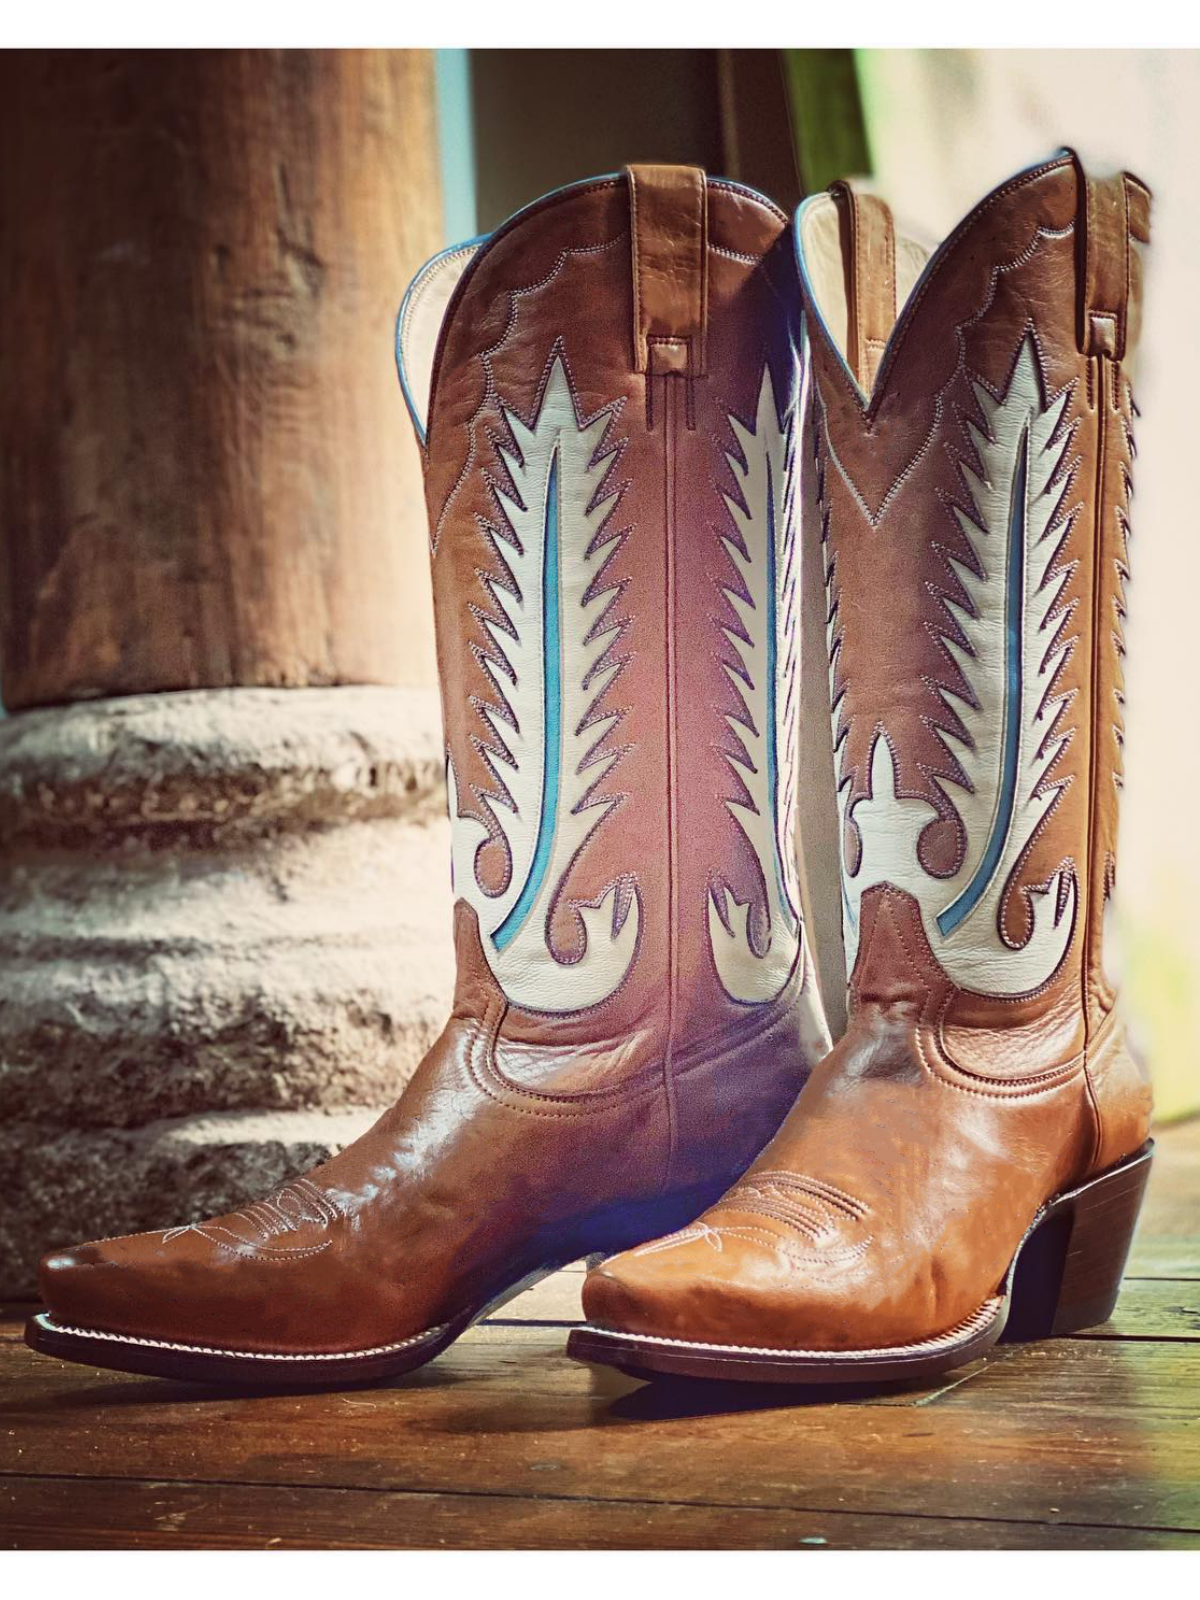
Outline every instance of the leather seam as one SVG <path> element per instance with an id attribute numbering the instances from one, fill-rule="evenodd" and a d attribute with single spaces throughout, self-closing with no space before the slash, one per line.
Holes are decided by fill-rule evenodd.
<path id="1" fill-rule="evenodd" d="M 677 695 L 677 593 L 675 567 L 677 522 L 675 501 L 677 464 L 674 458 L 677 403 L 672 393 L 664 395 L 663 443 L 664 447 L 664 583 L 666 698 L 666 758 L 667 880 L 668 894 L 667 935 L 668 985 L 666 1031 L 662 1070 L 663 1090 L 666 1104 L 667 1148 L 661 1192 L 669 1192 L 677 1152 L 678 1136 L 677 1086 L 674 1069 L 674 1052 L 678 1013 L 678 950 L 679 934 L 678 833 L 679 809 L 675 778 L 678 768 L 678 743 L 675 710 Z"/>
<path id="2" fill-rule="evenodd" d="M 1081 992 L 1085 1046 L 1085 1077 L 1093 1127 L 1092 1145 L 1084 1172 L 1094 1171 L 1100 1159 L 1105 1141 L 1105 1119 L 1088 1059 L 1092 1044 L 1092 969 L 1098 953 L 1094 948 L 1097 814 L 1099 767 L 1099 708 L 1097 702 L 1101 679 L 1100 662 L 1100 612 L 1103 587 L 1102 559 L 1107 481 L 1106 462 L 1110 431 L 1107 415 L 1108 397 L 1104 354 L 1095 354 L 1097 435 L 1091 558 L 1092 580 L 1088 712 L 1088 785 L 1086 831 L 1086 913 L 1083 919 L 1084 944 Z"/>
<path id="3" fill-rule="evenodd" d="M 395 1343 L 358 1350 L 326 1352 L 274 1352 L 216 1346 L 194 1345 L 56 1323 L 50 1318 L 51 1330 L 86 1339 L 122 1343 L 217 1357 L 267 1361 L 291 1362 L 336 1361 L 386 1354 L 416 1345 L 444 1332 L 447 1324 L 428 1329 Z"/>
<path id="4" fill-rule="evenodd" d="M 799 967 L 798 962 L 789 983 L 776 1001 L 759 1003 L 771 1013 L 759 1026 L 725 1045 L 716 1054 L 699 1049 L 690 1059 L 675 1065 L 675 1074 L 677 1081 L 700 1069 L 720 1063 L 742 1050 L 754 1046 L 797 1007 L 803 984 L 797 986 L 794 993 L 789 991 Z"/>
<path id="5" fill-rule="evenodd" d="M 735 250 L 731 248 L 711 243 L 706 247 L 714 254 L 746 265 L 757 266 L 762 262 L 764 256 Z"/>
<path id="6" fill-rule="evenodd" d="M 643 1333 L 621 1333 L 589 1323 L 582 1324 L 582 1328 L 609 1338 L 627 1340 L 635 1346 L 638 1342 L 677 1347 L 683 1349 L 782 1357 L 797 1356 L 849 1364 L 873 1357 L 902 1355 L 946 1348 L 982 1330 L 986 1322 L 994 1322 L 1002 1301 L 1002 1296 L 992 1296 L 973 1313 L 949 1330 L 906 1345 L 868 1348 L 838 1348 L 798 1350 L 779 1347 L 718 1344 Z"/>
<path id="7" fill-rule="evenodd" d="M 507 1006 L 501 1006 L 493 1026 L 485 1015 L 484 1029 L 477 1031 L 468 1055 L 470 1076 L 477 1087 L 494 1102 L 520 1114 L 563 1121 L 604 1114 L 621 1105 L 651 1098 L 660 1091 L 661 1085 L 657 1078 L 638 1087 L 632 1087 L 627 1083 L 597 1093 L 597 1098 L 585 1101 L 577 1097 L 547 1095 L 514 1083 L 501 1073 L 495 1060 L 497 1037 Z M 561 1111 L 546 1110 L 536 1106 L 513 1103 L 510 1096 L 564 1107 Z M 492 1082 L 484 1081 L 485 1074 Z"/>
<path id="8" fill-rule="evenodd" d="M 914 1029 L 915 1042 L 923 1066 L 935 1080 L 960 1093 L 991 1100 L 1029 1100 L 1052 1092 L 1074 1081 L 1079 1077 L 1082 1062 L 1050 1081 L 1032 1083 L 1028 1080 L 1015 1080 L 1014 1087 L 985 1089 L 972 1084 L 959 1082 L 941 1063 L 932 1059 L 920 1026 Z"/>
<path id="9" fill-rule="evenodd" d="M 492 1064 L 487 1067 L 497 1090 L 565 1107 L 578 1106 L 578 1115 L 610 1110 L 615 1101 L 650 1098 L 662 1088 L 659 1064 L 655 1061 L 640 1070 L 641 1082 L 636 1074 L 609 1089 L 588 1091 L 590 1098 L 585 1104 L 579 1097 L 569 1095 L 555 1096 L 517 1084 Z M 770 1014 L 756 1030 L 714 1052 L 701 1052 L 685 1064 L 675 1066 L 674 1075 L 677 1083 L 700 1069 L 718 1067 L 744 1050 L 751 1048 L 783 1020 L 795 1006 L 798 996 L 794 995 L 782 1005 L 772 1005 Z M 499 1103 L 508 1104 L 499 1093 L 494 1093 L 482 1084 L 476 1085 Z M 502 1016 L 495 1029 L 497 1037 L 502 1020 Z"/>
<path id="10" fill-rule="evenodd" d="M 724 179 L 706 178 L 706 187 L 731 194 L 736 197 L 751 203 L 786 225 L 789 221 L 788 214 L 766 196 L 748 191 L 745 187 Z"/>
<path id="11" fill-rule="evenodd" d="M 632 257 L 632 270 L 635 312 L 633 351 L 633 366 L 635 371 L 642 370 L 643 360 L 644 330 L 646 323 L 642 291 L 642 277 L 640 265 L 638 211 L 638 185 L 633 168 L 627 168 L 630 217 L 630 230 Z M 649 352 L 648 347 L 645 351 L 646 383 L 651 384 L 654 376 L 649 369 Z"/>

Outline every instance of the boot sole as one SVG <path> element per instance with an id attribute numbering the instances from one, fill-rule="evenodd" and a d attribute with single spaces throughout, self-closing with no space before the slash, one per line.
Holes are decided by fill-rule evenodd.
<path id="1" fill-rule="evenodd" d="M 291 1354 L 245 1351 L 163 1341 L 58 1324 L 49 1313 L 37 1313 L 26 1323 L 25 1344 L 40 1354 L 97 1368 L 185 1382 L 260 1388 L 344 1386 L 369 1383 L 406 1373 L 433 1359 L 469 1326 L 469 1321 L 437 1327 L 393 1344 L 355 1352 L 323 1354 Z"/>
<path id="2" fill-rule="evenodd" d="M 35 1314 L 26 1324 L 25 1343 L 39 1354 L 99 1368 L 178 1381 L 245 1387 L 346 1387 L 373 1383 L 404 1375 L 430 1362 L 472 1326 L 560 1268 L 554 1265 L 527 1275 L 479 1310 L 394 1343 L 351 1352 L 298 1354 L 249 1351 L 160 1340 L 60 1324 L 47 1312 Z"/>
<path id="3" fill-rule="evenodd" d="M 1148 1141 L 1135 1155 L 1075 1189 L 1055 1197 L 1039 1213 L 1019 1246 L 1000 1291 L 958 1326 L 930 1339 L 904 1346 L 846 1351 L 796 1350 L 715 1344 L 583 1325 L 571 1332 L 566 1353 L 577 1361 L 609 1365 L 638 1379 L 670 1376 L 727 1381 L 816 1386 L 911 1381 L 933 1378 L 976 1359 L 1003 1339 L 1010 1343 L 1071 1334 L 1107 1321 L 1115 1306 L 1152 1162 L 1153 1141 Z"/>

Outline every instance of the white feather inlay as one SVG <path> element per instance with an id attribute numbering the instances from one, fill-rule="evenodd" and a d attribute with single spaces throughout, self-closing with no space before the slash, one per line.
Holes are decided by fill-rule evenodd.
<path id="1" fill-rule="evenodd" d="M 947 624 L 939 628 L 939 639 L 961 673 L 966 688 L 938 687 L 948 719 L 935 729 L 952 762 L 953 775 L 936 779 L 962 820 L 966 848 L 954 876 L 936 879 L 923 869 L 917 856 L 920 834 L 939 814 L 927 800 L 899 794 L 894 754 L 884 733 L 871 748 L 870 791 L 848 810 L 862 846 L 856 873 L 844 874 L 847 971 L 854 965 L 861 894 L 873 884 L 888 883 L 914 895 L 934 954 L 955 985 L 981 993 L 1012 996 L 1029 992 L 1047 981 L 1065 957 L 1075 922 L 1076 882 L 1067 862 L 1047 882 L 1026 890 L 1031 927 L 1027 941 L 1014 949 L 1000 923 L 1010 886 L 1037 829 L 1053 810 L 1063 784 L 1049 775 L 1070 734 L 1061 723 L 1070 695 L 1055 688 L 1075 636 L 1067 633 L 1072 609 L 1062 598 L 1071 568 L 1058 559 L 1072 519 L 1062 504 L 1070 478 L 1066 456 L 1074 430 L 1064 425 L 1066 393 L 1047 403 L 1033 338 L 1023 339 L 1007 389 L 999 400 L 980 384 L 973 385 L 984 427 L 966 423 L 980 468 L 959 464 L 973 510 L 951 508 L 975 558 L 971 564 L 945 556 L 967 600 L 942 595 Z M 829 567 L 831 664 L 839 648 L 833 564 Z M 836 759 L 846 736 L 837 702 L 834 706 Z M 839 785 L 839 805 L 845 822 L 850 780 Z"/>
<path id="2" fill-rule="evenodd" d="M 489 832 L 477 818 L 460 814 L 455 774 L 449 769 L 455 887 L 479 915 L 486 957 L 508 999 L 525 1008 L 561 1014 L 600 1003 L 621 984 L 636 950 L 641 907 L 632 873 L 621 874 L 591 903 L 570 902 L 577 924 L 576 949 L 562 958 L 550 947 L 550 918 L 577 853 L 619 803 L 619 797 L 593 797 L 621 753 L 599 748 L 620 715 L 599 705 L 622 668 L 613 652 L 621 627 L 608 616 L 620 586 L 604 577 L 621 538 L 605 530 L 618 493 L 605 487 L 615 450 L 601 451 L 612 417 L 611 407 L 581 426 L 563 360 L 554 356 L 533 426 L 504 410 L 516 450 L 498 447 L 514 491 L 495 488 L 503 520 L 485 527 L 497 559 L 495 572 L 482 577 L 494 606 L 479 616 L 494 648 L 479 654 L 496 693 L 480 710 L 489 737 L 480 745 L 496 784 L 478 797 L 489 806 L 508 847 L 511 868 L 501 893 L 488 896 L 479 884 L 474 863 Z"/>
<path id="3" fill-rule="evenodd" d="M 723 668 L 738 697 L 738 710 L 724 718 L 736 745 L 724 755 L 749 799 L 727 799 L 728 810 L 754 852 L 766 899 L 753 927 L 751 898 L 740 902 L 721 881 L 709 892 L 708 921 L 713 956 L 722 985 L 732 998 L 746 1003 L 769 1001 L 781 992 L 795 968 L 802 940 L 795 838 L 797 761 L 799 559 L 792 414 L 781 427 L 769 368 L 764 369 L 753 428 L 728 418 L 742 456 L 726 453 L 742 498 L 724 495 L 734 532 L 721 537 L 738 582 L 721 590 L 738 621 L 721 629 L 737 660 Z"/>

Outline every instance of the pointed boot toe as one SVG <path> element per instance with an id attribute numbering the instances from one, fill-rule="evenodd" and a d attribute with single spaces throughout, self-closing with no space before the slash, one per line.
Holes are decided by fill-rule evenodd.
<path id="1" fill-rule="evenodd" d="M 583 1290 L 583 1309 L 588 1325 L 605 1330 L 668 1339 L 682 1335 L 698 1338 L 713 1320 L 710 1294 L 698 1268 L 703 1264 L 693 1258 L 686 1243 L 679 1243 L 673 1268 L 662 1266 L 662 1258 L 636 1248 L 613 1257 L 589 1273 Z M 673 1236 L 648 1248 L 652 1251 L 663 1245 L 670 1245 L 680 1236 Z"/>
<path id="2" fill-rule="evenodd" d="M 35 1348 L 45 1348 L 44 1337 L 58 1341 L 61 1347 L 56 1353 L 67 1354 L 70 1342 L 82 1337 L 108 1341 L 190 1342 L 198 1339 L 191 1300 L 179 1282 L 176 1267 L 163 1247 L 161 1234 L 138 1234 L 85 1243 L 47 1253 L 39 1265 L 39 1286 L 45 1310 L 31 1321 L 26 1335 Z"/>
<path id="3" fill-rule="evenodd" d="M 972 1306 L 946 1298 L 943 1287 L 900 1265 L 896 1244 L 873 1207 L 854 1201 L 844 1189 L 810 1178 L 790 1180 L 774 1168 L 779 1151 L 771 1146 L 734 1190 L 687 1228 L 615 1257 L 590 1272 L 582 1295 L 586 1324 L 572 1333 L 568 1352 L 578 1360 L 602 1362 L 639 1376 L 669 1375 L 787 1383 L 868 1382 L 919 1379 L 949 1357 L 969 1360 L 995 1343 L 1004 1327 L 1005 1302 L 997 1293 Z"/>
<path id="4" fill-rule="evenodd" d="M 110 1323 L 113 1307 L 120 1297 L 119 1285 L 114 1282 L 118 1265 L 98 1243 L 87 1243 L 54 1251 L 44 1256 L 39 1267 L 39 1285 L 42 1298 L 48 1312 L 58 1324 L 104 1327 Z"/>
<path id="5" fill-rule="evenodd" d="M 139 1349 L 167 1349 L 190 1342 L 196 1335 L 189 1333 L 190 1309 L 186 1298 L 175 1294 L 154 1265 L 158 1235 L 134 1235 L 81 1244 L 47 1253 L 39 1265 L 39 1286 L 45 1309 L 29 1320 L 25 1342 L 42 1353 L 125 1370 L 142 1370 L 127 1358 Z"/>
<path id="6" fill-rule="evenodd" d="M 408 1325 L 398 1291 L 363 1277 L 343 1244 L 342 1224 L 314 1184 L 304 1192 L 294 1185 L 252 1209 L 182 1227 L 103 1240 L 49 1253 L 41 1263 L 40 1284 L 46 1308 L 27 1323 L 26 1342 L 42 1353 L 91 1365 L 188 1381 L 304 1385 L 367 1381 L 405 1371 L 431 1357 L 462 1330 L 462 1321 L 442 1320 L 416 1302 Z"/>
<path id="7" fill-rule="evenodd" d="M 82 1244 L 48 1253 L 39 1265 L 39 1283 L 48 1318 L 60 1328 L 94 1329 L 110 1333 L 169 1335 L 173 1331 L 171 1298 L 162 1284 L 144 1270 L 158 1235 L 133 1235 Z"/>
<path id="8" fill-rule="evenodd" d="M 584 1327 L 573 1332 L 568 1352 L 577 1359 L 602 1361 L 639 1374 L 668 1373 L 685 1376 L 741 1376 L 748 1363 L 757 1377 L 770 1376 L 756 1369 L 764 1362 L 792 1357 L 798 1344 L 811 1351 L 835 1353 L 847 1340 L 846 1289 L 839 1273 L 817 1270 L 810 1281 L 798 1280 L 787 1241 L 767 1227 L 747 1226 L 746 1218 L 712 1212 L 682 1231 L 612 1258 L 589 1273 L 583 1292 Z"/>

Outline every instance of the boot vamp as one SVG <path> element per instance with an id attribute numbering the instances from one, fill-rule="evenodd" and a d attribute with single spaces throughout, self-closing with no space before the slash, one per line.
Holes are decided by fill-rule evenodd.
<path id="1" fill-rule="evenodd" d="M 620 1250 L 689 1220 L 741 1173 L 776 1125 L 795 1092 L 798 1039 L 791 1008 L 770 1016 L 770 1029 L 690 1070 L 678 1085 L 678 1135 L 673 1145 L 665 1109 L 661 1047 L 648 1039 L 639 1063 L 620 1040 L 541 1051 L 492 1042 L 487 1019 L 455 1017 L 396 1104 L 350 1147 L 260 1202 L 204 1222 L 86 1244 L 47 1255 L 42 1266 L 42 1295 L 56 1323 L 173 1343 L 283 1353 L 359 1351 L 381 1347 L 475 1315 L 522 1278 L 593 1252 Z M 754 1073 L 759 1093 L 739 1107 L 729 1104 L 728 1088 Z"/>
<path id="2" fill-rule="evenodd" d="M 108 1332 L 186 1346 L 291 1352 L 311 1348 L 350 1348 L 356 1341 L 351 1330 L 356 1319 L 370 1325 L 374 1318 L 364 1314 L 364 1285 L 345 1247 L 345 1222 L 328 1211 L 311 1179 L 299 1179 L 267 1199 L 226 1215 L 190 1225 L 92 1242 L 48 1254 L 41 1263 L 40 1284 L 46 1307 L 58 1326 Z M 280 1223 L 298 1195 L 313 1215 Z"/>
<path id="3" fill-rule="evenodd" d="M 610 1260 L 588 1277 L 583 1306 L 590 1323 L 628 1332 L 700 1343 L 806 1351 L 891 1350 L 945 1335 L 972 1318 L 1000 1290 L 1016 1251 L 1041 1207 L 1081 1169 L 1090 1136 L 1082 1064 L 1047 1086 L 1024 1083 L 970 1089 L 932 1064 L 930 1044 L 908 1022 L 852 1030 L 815 1073 L 777 1135 L 739 1183 L 691 1226 Z"/>
<path id="4" fill-rule="evenodd" d="M 94 1242 L 50 1254 L 41 1262 L 41 1292 L 57 1324 L 187 1345 L 283 1353 L 364 1349 L 392 1342 L 432 1324 L 430 1283 L 415 1270 L 421 1251 L 405 1249 L 406 1240 L 419 1239 L 424 1205 L 412 1166 L 405 1161 L 404 1142 L 377 1125 L 334 1158 L 267 1197 L 222 1216 L 187 1225 Z"/>
<path id="5" fill-rule="evenodd" d="M 651 1193 L 662 1173 L 653 1142 L 659 1118 L 641 1118 L 648 1134 L 640 1137 L 634 1118 L 647 1101 L 627 1079 L 622 1094 L 596 1099 L 586 1091 L 560 1109 L 528 1091 L 483 1090 L 485 1030 L 478 1021 L 454 1020 L 394 1107 L 346 1150 L 266 1198 L 220 1217 L 184 1226 L 94 1242 L 49 1254 L 42 1263 L 41 1292 L 56 1323 L 178 1343 L 276 1352 L 358 1350 L 389 1344 L 476 1310 L 510 1282 L 573 1246 L 572 1225 L 606 1203 L 639 1199 L 639 1162 Z M 547 1071 L 553 1078 L 558 1063 L 548 1054 Z"/>

